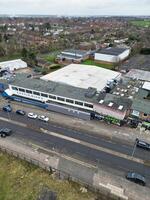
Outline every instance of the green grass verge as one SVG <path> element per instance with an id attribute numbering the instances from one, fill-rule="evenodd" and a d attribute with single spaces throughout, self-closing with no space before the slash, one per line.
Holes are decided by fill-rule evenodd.
<path id="1" fill-rule="evenodd" d="M 103 63 L 105 64 L 100 63 L 96 63 L 94 60 L 86 60 L 81 63 L 87 65 L 92 65 L 104 68 L 113 70 L 115 68 L 113 64 L 109 64 Z"/>
<path id="2" fill-rule="evenodd" d="M 90 192 L 86 193 L 81 193 L 80 191 L 80 187 L 78 184 L 71 182 L 67 181 L 63 181 L 55 179 L 47 172 L 39 168 L 24 161 L 19 160 L 13 157 L 8 155 L 1 152 L 0 153 L 0 200 L 36 200 L 39 193 L 43 187 L 48 187 L 51 191 L 56 192 L 58 200 L 92 200 L 94 199 L 96 195 Z"/>
<path id="3" fill-rule="evenodd" d="M 0 57 L 0 62 L 12 60 L 16 59 L 20 59 L 21 58 L 21 54 L 13 54 L 15 55 L 7 56 Z"/>
<path id="4" fill-rule="evenodd" d="M 130 22 L 132 23 L 132 24 L 137 26 L 144 27 L 150 27 L 150 20 L 134 20 Z"/>

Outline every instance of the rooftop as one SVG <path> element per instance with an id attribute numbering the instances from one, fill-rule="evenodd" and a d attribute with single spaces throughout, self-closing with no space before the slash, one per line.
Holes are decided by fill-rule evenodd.
<path id="1" fill-rule="evenodd" d="M 146 90 L 149 90 L 150 92 L 150 82 L 145 82 L 142 88 Z"/>
<path id="2" fill-rule="evenodd" d="M 77 87 L 72 86 L 52 81 L 45 81 L 40 79 L 34 78 L 32 78 L 28 76 L 30 74 L 16 74 L 16 75 L 14 78 L 10 79 L 8 83 L 12 85 L 25 88 L 43 92 L 60 96 L 79 100 L 89 102 L 98 102 L 98 96 L 95 92 L 93 93 L 88 89 L 84 89 Z M 6 80 L 2 80 L 1 78 L 0 82 L 6 82 Z M 91 94 L 92 95 L 87 95 L 87 94 Z"/>
<path id="3" fill-rule="evenodd" d="M 25 67 L 26 66 L 27 67 L 26 61 L 25 63 L 24 61 L 20 59 L 15 59 L 17 60 L 12 60 L 8 61 L 0 62 L 0 68 L 9 67 L 17 67 L 15 68 L 21 67 Z"/>
<path id="4" fill-rule="evenodd" d="M 110 48 L 106 48 L 98 51 L 97 53 L 105 54 L 117 56 L 121 54 L 122 53 L 128 49 L 124 48 L 120 48 L 108 47 Z"/>
<path id="5" fill-rule="evenodd" d="M 150 104 L 149 100 L 139 99 L 135 99 L 133 100 L 132 109 L 134 110 L 148 114 L 150 114 Z"/>
<path id="6" fill-rule="evenodd" d="M 106 95 L 103 100 L 102 98 L 99 103 L 102 105 L 107 106 L 108 106 L 113 109 L 117 111 L 119 111 L 123 112 L 131 107 L 132 103 L 132 100 L 122 97 L 111 94 L 106 94 Z"/>
<path id="7" fill-rule="evenodd" d="M 150 72 L 148 71 L 141 70 L 135 69 L 131 69 L 125 76 L 130 78 L 139 80 L 150 81 Z"/>
<path id="8" fill-rule="evenodd" d="M 84 89 L 88 89 L 89 87 L 96 88 L 96 90 L 100 91 L 103 90 L 109 80 L 113 79 L 117 79 L 122 75 L 118 72 L 117 72 L 99 67 L 94 66 L 90 65 L 76 64 L 71 64 L 61 69 L 46 75 L 40 78 L 43 80 L 49 81 L 53 81 L 62 84 L 69 85 L 75 87 Z"/>
<path id="9" fill-rule="evenodd" d="M 71 49 L 67 49 L 69 50 L 65 50 L 60 53 L 63 54 L 67 54 L 65 55 L 71 54 L 78 55 L 79 57 L 79 55 L 82 56 L 83 56 L 89 52 L 84 50 Z"/>

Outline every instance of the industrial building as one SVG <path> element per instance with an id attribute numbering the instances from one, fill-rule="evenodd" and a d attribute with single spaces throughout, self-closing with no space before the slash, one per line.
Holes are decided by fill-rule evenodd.
<path id="1" fill-rule="evenodd" d="M 95 66 L 91 66 L 72 64 L 57 71 L 42 77 L 40 79 L 36 79 L 26 74 L 18 74 L 14 77 L 10 77 L 8 85 L 8 89 L 5 90 L 5 95 L 9 96 L 15 100 L 38 105 L 43 107 L 47 109 L 85 119 L 90 119 L 91 112 L 95 112 L 99 113 L 99 111 L 95 105 L 99 104 L 100 99 L 101 95 L 106 94 L 106 88 L 111 87 L 120 79 L 121 74 L 110 70 L 101 68 Z"/>
<path id="2" fill-rule="evenodd" d="M 27 63 L 20 59 L 15 59 L 17 60 L 4 61 L 6 62 L 0 62 L 0 71 L 5 71 L 6 70 L 12 72 L 16 70 L 26 68 L 27 67 Z"/>
<path id="3" fill-rule="evenodd" d="M 61 54 L 57 55 L 57 60 L 60 62 L 69 62 L 80 63 L 85 60 L 89 58 L 90 52 L 90 51 L 81 50 L 77 50 L 69 49 L 71 50 L 66 50 L 61 52 Z"/>
<path id="4" fill-rule="evenodd" d="M 150 83 L 150 72 L 148 71 L 141 70 L 137 69 L 131 69 L 125 76 L 129 78 L 134 79 L 146 81 L 149 81 Z"/>
<path id="5" fill-rule="evenodd" d="M 150 82 L 144 82 L 143 87 L 142 85 L 142 89 L 141 87 L 133 100 L 132 106 L 131 109 L 132 109 L 131 114 L 132 116 L 138 118 L 142 120 L 149 121 L 150 123 Z"/>
<path id="6" fill-rule="evenodd" d="M 116 48 L 111 47 L 107 48 L 100 50 L 95 53 L 94 58 L 96 62 L 107 63 L 117 64 L 117 63 L 121 62 L 126 59 L 129 55 L 130 53 L 130 49 L 122 48 Z"/>
<path id="7" fill-rule="evenodd" d="M 102 91 L 109 81 L 113 79 L 118 80 L 120 79 L 121 75 L 119 72 L 114 71 L 98 67 L 90 65 L 76 64 L 71 64 L 61 69 L 41 77 L 42 80 L 48 81 L 52 81 L 62 83 L 68 85 L 75 86 L 73 87 L 87 89 L 90 87 L 95 88 L 98 92 Z"/>

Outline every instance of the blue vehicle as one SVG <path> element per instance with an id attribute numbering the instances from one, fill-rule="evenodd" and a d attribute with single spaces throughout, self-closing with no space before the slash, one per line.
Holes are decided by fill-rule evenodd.
<path id="1" fill-rule="evenodd" d="M 18 110 L 17 109 L 16 114 L 24 116 L 26 113 L 26 112 L 22 110 Z"/>
<path id="2" fill-rule="evenodd" d="M 9 105 L 7 105 L 3 107 L 3 110 L 6 112 L 11 112 L 12 111 L 12 107 Z"/>

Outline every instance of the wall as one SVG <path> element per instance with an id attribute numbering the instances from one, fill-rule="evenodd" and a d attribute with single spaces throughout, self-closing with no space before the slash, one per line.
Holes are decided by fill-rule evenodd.
<path id="1" fill-rule="evenodd" d="M 85 120 L 90 120 L 91 118 L 91 114 L 88 112 L 84 112 L 79 110 L 75 110 L 75 109 L 64 106 L 59 105 L 55 104 L 51 104 L 53 103 L 49 104 L 46 105 L 48 105 L 46 109 L 49 110 L 53 111 L 67 115 L 79 118 Z"/>
<path id="2" fill-rule="evenodd" d="M 120 61 L 125 60 L 129 55 L 131 50 L 129 49 L 128 49 L 121 54 L 119 56 Z"/>
<path id="3" fill-rule="evenodd" d="M 95 53 L 95 55 L 94 59 L 98 61 L 102 61 L 111 63 L 115 63 L 119 62 L 119 57 L 110 55 L 103 54 L 97 53 Z"/>
<path id="4" fill-rule="evenodd" d="M 87 105 L 84 103 L 87 103 L 91 105 L 92 105 L 92 103 L 86 102 L 81 101 L 77 99 L 72 99 L 64 97 L 61 97 L 65 100 L 63 101 L 58 100 L 58 98 L 62 96 L 59 96 L 52 94 L 45 93 L 43 92 L 44 94 L 51 95 L 56 97 L 56 99 L 51 99 L 48 97 L 44 97 L 40 95 L 40 96 L 32 94 L 26 93 L 26 89 L 27 90 L 31 90 L 30 89 L 22 88 L 23 89 L 25 90 L 25 92 L 22 92 L 17 90 L 17 91 L 12 89 L 13 86 L 12 85 L 9 85 L 9 89 L 12 94 L 27 98 L 34 99 L 32 100 L 37 100 L 42 102 L 46 102 L 45 103 L 49 100 L 55 103 L 55 102 L 58 103 L 64 104 L 70 106 L 76 107 L 77 108 L 81 108 L 86 110 L 93 111 L 93 108 L 88 107 L 84 106 Z M 79 101 L 82 102 L 83 105 L 81 105 L 75 104 L 75 101 Z M 73 100 L 73 103 L 70 103 L 66 102 L 66 99 Z M 35 92 L 39 92 L 41 94 L 42 92 L 37 91 L 33 90 L 30 91 Z M 15 86 L 13 87 L 20 88 L 22 87 L 20 87 Z"/>

